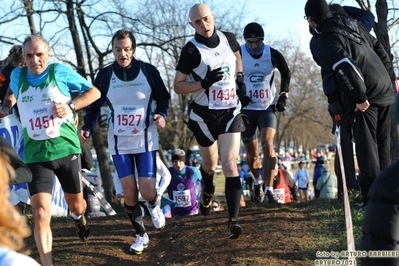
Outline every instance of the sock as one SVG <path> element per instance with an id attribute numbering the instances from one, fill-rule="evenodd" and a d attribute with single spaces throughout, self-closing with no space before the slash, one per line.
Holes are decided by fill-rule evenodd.
<path id="1" fill-rule="evenodd" d="M 229 213 L 229 222 L 234 220 L 236 221 L 238 217 L 241 196 L 242 192 L 242 188 L 239 176 L 235 177 L 226 177 L 225 184 L 225 195 L 228 209 Z"/>
<path id="2" fill-rule="evenodd" d="M 214 172 L 210 173 L 206 173 L 201 166 L 200 170 L 205 187 L 206 192 L 211 192 L 210 190 L 213 188 L 214 184 L 213 180 L 214 174 Z M 212 193 L 213 195 L 213 192 Z"/>
<path id="3" fill-rule="evenodd" d="M 83 216 L 81 215 L 76 215 L 75 213 L 71 212 L 71 215 L 74 220 L 78 220 Z"/>
<path id="4" fill-rule="evenodd" d="M 136 234 L 142 235 L 146 232 L 143 221 L 143 217 L 144 211 L 142 206 L 139 203 L 134 206 L 131 206 L 124 204 L 125 208 L 125 211 L 129 218 L 134 228 L 135 228 Z"/>
<path id="5" fill-rule="evenodd" d="M 265 190 L 265 195 L 268 190 L 272 192 L 273 192 L 273 188 L 270 186 L 266 186 L 264 192 Z"/>

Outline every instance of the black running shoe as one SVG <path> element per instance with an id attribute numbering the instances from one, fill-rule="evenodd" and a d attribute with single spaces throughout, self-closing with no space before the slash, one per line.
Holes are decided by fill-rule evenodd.
<path id="1" fill-rule="evenodd" d="M 205 216 L 209 214 L 211 210 L 212 200 L 213 195 L 215 190 L 215 186 L 213 185 L 211 189 L 212 190 L 207 190 L 207 188 L 205 188 L 202 196 L 202 200 L 200 206 L 200 210 L 202 215 L 206 215 Z"/>
<path id="2" fill-rule="evenodd" d="M 261 191 L 261 185 L 254 185 L 254 189 L 251 194 L 251 201 L 255 203 L 259 203 L 263 201 L 263 199 Z"/>
<path id="3" fill-rule="evenodd" d="M 268 189 L 265 195 L 266 197 L 265 201 L 268 203 L 278 203 L 278 201 L 274 198 L 273 193 L 269 190 Z"/>
<path id="4" fill-rule="evenodd" d="M 242 227 L 239 225 L 237 221 L 231 221 L 233 222 L 229 222 L 228 227 L 228 235 L 229 239 L 237 239 L 243 231 Z"/>
<path id="5" fill-rule="evenodd" d="M 90 230 L 89 226 L 88 226 L 85 218 L 83 214 L 80 219 L 76 220 L 74 218 L 74 220 L 76 224 L 76 232 L 81 241 L 86 242 L 89 238 L 90 234 Z"/>

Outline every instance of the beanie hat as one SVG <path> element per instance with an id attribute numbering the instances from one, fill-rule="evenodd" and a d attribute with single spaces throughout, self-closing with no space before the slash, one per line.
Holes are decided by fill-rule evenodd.
<path id="1" fill-rule="evenodd" d="M 244 39 L 251 38 L 264 38 L 264 33 L 263 29 L 261 25 L 255 22 L 254 22 L 247 24 L 244 29 Z"/>
<path id="2" fill-rule="evenodd" d="M 172 154 L 172 162 L 176 160 L 179 160 L 185 162 L 185 152 L 183 150 L 179 149 L 175 149 Z"/>
<path id="3" fill-rule="evenodd" d="M 305 12 L 306 16 L 308 16 L 316 18 L 323 18 L 331 16 L 331 11 L 330 13 L 329 7 L 326 1 L 324 0 L 308 0 L 306 3 L 305 8 Z"/>

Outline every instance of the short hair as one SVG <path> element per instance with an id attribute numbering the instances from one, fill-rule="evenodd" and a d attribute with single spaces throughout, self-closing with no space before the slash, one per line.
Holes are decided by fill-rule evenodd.
<path id="1" fill-rule="evenodd" d="M 120 29 L 122 30 L 118 30 L 113 36 L 111 42 L 112 48 L 114 45 L 114 40 L 119 40 L 123 39 L 128 38 L 131 40 L 132 44 L 132 48 L 135 49 L 136 47 L 136 41 L 134 36 L 131 31 L 129 31 L 125 29 Z"/>
<path id="2" fill-rule="evenodd" d="M 22 51 L 24 55 L 25 53 L 25 47 L 27 43 L 31 43 L 37 41 L 42 41 L 45 45 L 47 52 L 51 51 L 50 50 L 50 47 L 46 39 L 40 35 L 34 34 L 33 35 L 27 36 L 23 42 L 22 45 Z"/>

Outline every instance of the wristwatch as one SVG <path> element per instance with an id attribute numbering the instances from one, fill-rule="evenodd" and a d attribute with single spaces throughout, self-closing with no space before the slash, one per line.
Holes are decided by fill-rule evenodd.
<path id="1" fill-rule="evenodd" d="M 66 103 L 68 104 L 68 105 L 73 112 L 77 111 L 76 110 L 76 106 L 74 102 L 72 101 L 70 101 Z"/>

